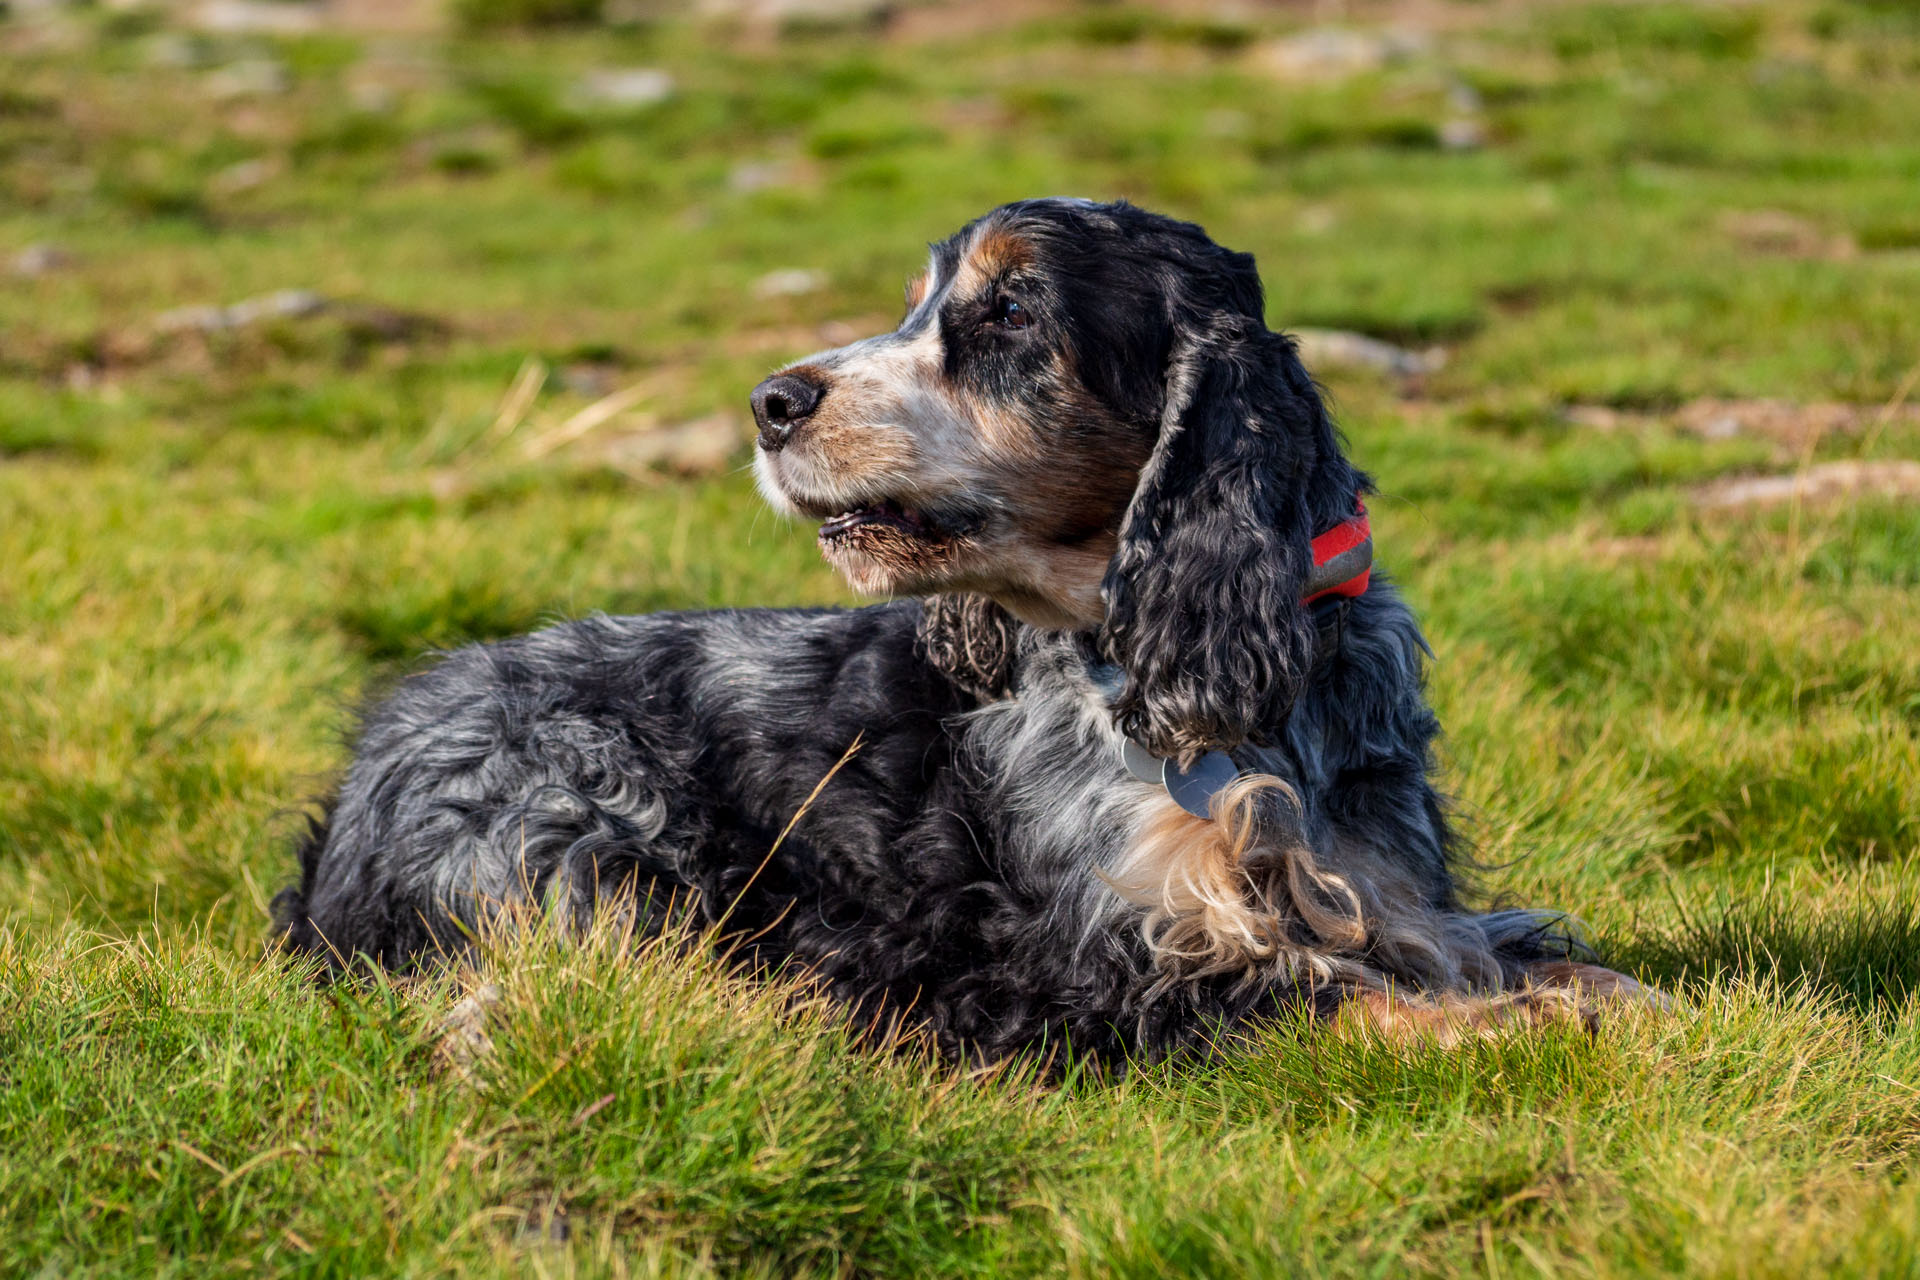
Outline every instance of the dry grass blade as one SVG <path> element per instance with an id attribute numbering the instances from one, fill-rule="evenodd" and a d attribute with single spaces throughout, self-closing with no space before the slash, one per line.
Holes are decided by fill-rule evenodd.
<path id="1" fill-rule="evenodd" d="M 726 910 L 712 927 L 711 932 L 717 936 L 730 917 L 734 909 L 752 887 L 798 822 L 803 818 L 836 775 L 857 753 L 863 745 L 864 737 L 863 733 L 857 735 L 834 765 L 823 775 L 797 809 L 778 835 L 761 861 L 743 884 Z"/>
<path id="2" fill-rule="evenodd" d="M 527 356 L 502 401 L 495 420 L 476 441 L 473 448 L 488 449 L 503 443 L 518 430 L 531 406 L 545 385 L 548 375 L 548 365 L 536 356 Z"/>
<path id="3" fill-rule="evenodd" d="M 1889 425 L 1901 411 L 1920 379 L 1920 363 L 1916 363 L 1903 378 L 1892 395 L 1876 417 L 1872 426 L 1862 441 L 1857 452 L 1859 457 L 1866 457 Z"/>
<path id="4" fill-rule="evenodd" d="M 522 451 L 528 461 L 540 458 L 583 437 L 643 401 L 652 391 L 650 384 L 644 382 L 632 385 L 601 398 L 572 415 L 556 427 L 530 440 Z"/>
<path id="5" fill-rule="evenodd" d="M 188 1142 L 175 1139 L 174 1147 L 219 1173 L 223 1179 L 231 1178 L 233 1171 Z"/>

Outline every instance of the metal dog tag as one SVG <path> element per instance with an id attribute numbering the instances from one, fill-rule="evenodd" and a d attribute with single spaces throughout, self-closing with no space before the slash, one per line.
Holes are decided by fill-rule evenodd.
<path id="1" fill-rule="evenodd" d="M 1122 761 L 1132 776 L 1141 781 L 1157 785 L 1163 782 L 1162 759 L 1154 755 L 1132 739 L 1123 737 L 1121 749 Z"/>
<path id="2" fill-rule="evenodd" d="M 1239 768 L 1226 753 L 1211 750 L 1197 760 L 1191 770 L 1182 771 L 1174 760 L 1158 757 L 1130 738 L 1123 737 L 1121 747 L 1122 762 L 1132 776 L 1141 781 L 1164 786 L 1169 796 L 1186 811 L 1200 818 L 1211 818 L 1210 801 L 1215 794 L 1239 776 Z"/>
<path id="3" fill-rule="evenodd" d="M 1186 811 L 1200 818 L 1212 818 L 1210 803 L 1214 795 L 1236 779 L 1240 771 L 1230 757 L 1220 751 L 1209 751 L 1198 759 L 1189 771 L 1182 771 L 1173 759 L 1163 761 L 1163 782 L 1170 796 Z"/>

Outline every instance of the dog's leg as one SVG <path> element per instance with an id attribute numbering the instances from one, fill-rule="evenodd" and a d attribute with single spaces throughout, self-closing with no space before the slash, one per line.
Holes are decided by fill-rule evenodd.
<path id="1" fill-rule="evenodd" d="M 1585 1002 L 1623 1002 L 1646 1005 L 1658 1009 L 1671 1009 L 1674 1003 L 1670 997 L 1626 975 L 1599 965 L 1559 959 L 1532 963 L 1526 969 L 1528 982 L 1533 989 L 1543 991 L 1571 991 Z"/>
<path id="2" fill-rule="evenodd" d="M 1526 985 L 1514 991 L 1490 996 L 1432 995 L 1361 989 L 1343 993 L 1330 1021 L 1335 1032 L 1404 1044 L 1424 1042 L 1450 1047 L 1475 1037 L 1489 1037 L 1516 1029 L 1570 1021 L 1597 1032 L 1605 1006 L 1635 1005 L 1660 1010 L 1672 1009 L 1671 999 L 1623 974 L 1595 965 L 1554 959 L 1527 966 Z"/>
<path id="3" fill-rule="evenodd" d="M 1335 1034 L 1405 1045 L 1425 1043 L 1451 1048 L 1473 1038 L 1489 1038 L 1508 1031 L 1575 1020 L 1592 1029 L 1597 1025 L 1593 1013 L 1565 989 L 1540 988 L 1492 996 L 1437 996 L 1377 990 L 1357 990 L 1343 996 L 1330 1024 Z"/>

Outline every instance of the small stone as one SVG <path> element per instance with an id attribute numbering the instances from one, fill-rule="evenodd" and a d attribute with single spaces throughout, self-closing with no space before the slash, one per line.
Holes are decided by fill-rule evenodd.
<path id="1" fill-rule="evenodd" d="M 702 16 L 738 18 L 772 23 L 799 22 L 862 24 L 881 22 L 893 12 L 896 0 L 699 0 L 697 10 Z"/>
<path id="2" fill-rule="evenodd" d="M 558 379 L 562 387 L 571 392 L 589 399 L 598 400 L 612 393 L 616 388 L 617 370 L 609 365 L 586 362 L 567 365 L 559 372 Z"/>
<path id="3" fill-rule="evenodd" d="M 1252 127 L 1252 119 L 1246 112 L 1233 109 L 1216 109 L 1206 113 L 1201 122 L 1201 132 L 1205 137 L 1238 138 L 1248 136 Z"/>
<path id="4" fill-rule="evenodd" d="M 153 36 L 146 42 L 144 50 L 146 60 L 151 66 L 173 69 L 202 69 L 213 62 L 212 50 L 204 39 L 180 32 L 163 32 Z"/>
<path id="5" fill-rule="evenodd" d="M 1296 217 L 1296 226 L 1302 234 L 1313 236 L 1322 235 L 1332 230 L 1338 224 L 1338 215 L 1333 207 L 1325 204 L 1313 204 L 1302 208 Z"/>
<path id="6" fill-rule="evenodd" d="M 322 7 L 317 4 L 280 0 L 208 0 L 187 12 L 186 21 L 202 30 L 233 34 L 297 35 L 318 30 L 322 24 Z"/>
<path id="7" fill-rule="evenodd" d="M 1734 438 L 1740 434 L 1741 424 L 1738 417 L 1728 414 L 1717 414 L 1700 419 L 1696 426 L 1697 434 L 1707 440 L 1722 440 Z"/>
<path id="8" fill-rule="evenodd" d="M 269 319 L 298 318 L 314 314 L 326 308 L 327 300 L 316 292 L 295 289 L 281 291 L 225 306 L 211 305 L 193 305 L 173 309 L 156 316 L 153 322 L 154 330 L 161 333 L 196 332 L 213 332 L 243 328 Z"/>
<path id="9" fill-rule="evenodd" d="M 602 13 L 602 19 L 608 26 L 619 27 L 643 26 L 657 17 L 656 6 L 649 0 L 606 0 Z"/>
<path id="10" fill-rule="evenodd" d="M 748 194 L 762 190 L 791 185 L 791 179 L 786 165 L 776 162 L 745 162 L 735 167 L 729 175 L 729 188 L 735 192 Z"/>
<path id="11" fill-rule="evenodd" d="M 155 331 L 162 333 L 197 332 L 211 332 L 230 327 L 227 322 L 225 309 L 216 305 L 197 304 L 171 309 L 155 317 L 153 324 Z"/>
<path id="12" fill-rule="evenodd" d="M 655 426 L 604 436 L 582 456 L 635 477 L 661 469 L 687 478 L 715 474 L 725 470 L 746 438 L 740 423 L 732 414 L 721 413 L 675 425 Z"/>
<path id="13" fill-rule="evenodd" d="M 73 256 L 57 246 L 45 242 L 25 247 L 11 259 L 10 268 L 13 274 L 22 278 L 37 278 L 63 269 L 73 264 Z"/>
<path id="14" fill-rule="evenodd" d="M 500 987 L 488 982 L 478 987 L 449 1010 L 441 1025 L 440 1054 L 457 1075 L 467 1076 L 479 1060 L 491 1054 L 494 1046 L 486 1030 L 488 1013 L 501 999 Z"/>
<path id="15" fill-rule="evenodd" d="M 766 274 L 754 282 L 753 292 L 756 297 L 764 299 L 786 296 L 797 296 L 813 293 L 825 288 L 828 282 L 824 273 L 813 270 L 796 268 L 779 270 Z"/>
<path id="16" fill-rule="evenodd" d="M 1647 429 L 1660 423 L 1705 440 L 1753 439 L 1772 443 L 1781 457 L 1798 457 L 1821 440 L 1860 434 L 1886 422 L 1920 423 L 1920 405 L 1903 404 L 1883 406 L 1869 403 L 1805 402 L 1766 398 L 1734 399 L 1705 397 L 1689 401 L 1667 414 L 1626 413 L 1603 405 L 1577 404 L 1562 407 L 1559 417 L 1570 425 L 1596 430 Z"/>
<path id="17" fill-rule="evenodd" d="M 1308 328 L 1289 331 L 1297 342 L 1301 359 L 1310 368 L 1321 364 L 1367 368 L 1403 377 L 1412 377 L 1436 371 L 1446 363 L 1446 351 L 1434 346 L 1418 353 L 1357 332 Z"/>
<path id="18" fill-rule="evenodd" d="M 1723 399 L 1703 398 L 1684 404 L 1675 416 L 1679 428 L 1708 439 L 1724 439 L 1742 436 L 1766 439 L 1796 453 L 1821 438 L 1857 433 L 1884 419 L 1912 421 L 1920 416 L 1920 406 L 1910 405 L 1887 409 L 1875 405 L 1834 402 L 1798 402 L 1775 399 Z"/>
<path id="19" fill-rule="evenodd" d="M 292 88 L 292 79 L 285 65 L 273 59 L 253 58 L 241 60 L 207 74 L 204 81 L 205 90 L 213 98 L 223 100 L 284 94 Z"/>
<path id="20" fill-rule="evenodd" d="M 427 490 L 438 503 L 449 504 L 462 500 L 472 492 L 472 479 L 468 474 L 456 468 L 440 468 L 430 474 L 427 481 Z"/>
<path id="21" fill-rule="evenodd" d="M 1822 505 L 1858 498 L 1920 498 L 1920 461 L 1902 459 L 1881 461 L 1846 460 L 1823 463 L 1782 475 L 1731 478 L 1706 485 L 1694 491 L 1695 502 L 1702 508 L 1724 510 L 1764 508 L 1795 501 L 1808 505 Z"/>
<path id="22" fill-rule="evenodd" d="M 210 179 L 209 185 L 215 193 L 231 195 L 254 189 L 264 184 L 278 172 L 278 164 L 267 158 L 257 158 L 236 163 L 221 170 Z"/>
<path id="23" fill-rule="evenodd" d="M 267 319 L 303 317 L 317 313 L 327 307 L 327 300 L 317 293 L 309 290 L 291 289 L 236 303 L 225 309 L 232 327 L 242 327 Z"/>
<path id="24" fill-rule="evenodd" d="M 1442 148 L 1451 151 L 1464 151 L 1478 149 L 1486 143 L 1486 132 L 1483 123 L 1475 117 L 1457 117 L 1444 121 L 1439 130 L 1439 138 Z"/>
<path id="25" fill-rule="evenodd" d="M 670 98 L 676 88 L 672 76 L 664 70 L 652 68 L 614 68 L 596 70 L 586 74 L 575 86 L 574 99 L 583 106 L 608 108 L 631 108 L 654 105 Z"/>
<path id="26" fill-rule="evenodd" d="M 399 102 L 399 92 L 391 86 L 376 80 L 356 79 L 348 84 L 349 101 L 355 110 L 370 115 L 389 115 L 395 110 Z"/>
<path id="27" fill-rule="evenodd" d="M 1255 64 L 1278 78 L 1290 81 L 1337 81 L 1382 68 L 1423 51 L 1428 43 L 1421 33 L 1399 31 L 1376 33 L 1339 28 L 1315 28 L 1263 44 L 1255 53 Z"/>
<path id="28" fill-rule="evenodd" d="M 1565 406 L 1560 413 L 1561 418 L 1570 425 L 1606 432 L 1614 431 L 1636 424 L 1639 420 L 1610 407 L 1602 405 L 1575 404 Z"/>
<path id="29" fill-rule="evenodd" d="M 444 29 L 449 17 L 447 0 L 325 0 L 323 7 L 324 24 L 331 29 L 372 35 L 414 37 L 434 35 Z"/>

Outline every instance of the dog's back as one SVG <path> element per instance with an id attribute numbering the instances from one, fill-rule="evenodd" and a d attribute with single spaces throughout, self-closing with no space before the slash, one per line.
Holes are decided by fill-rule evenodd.
<path id="1" fill-rule="evenodd" d="M 292 945 L 342 966 L 357 955 L 389 967 L 405 967 L 427 952 L 457 950 L 493 906 L 526 901 L 563 906 L 585 918 L 594 899 L 618 887 L 725 886 L 731 868 L 709 856 L 714 845 L 772 835 L 857 734 L 907 735 L 915 752 L 934 736 L 934 717 L 954 707 L 954 692 L 914 658 L 916 602 L 855 611 L 768 610 L 587 618 L 530 635 L 460 650 L 405 682 L 363 717 L 351 769 L 301 847 L 302 881 L 276 904 Z M 870 775 L 900 749 L 889 742 L 859 766 Z M 905 712 L 891 700 L 905 690 L 915 695 Z"/>

